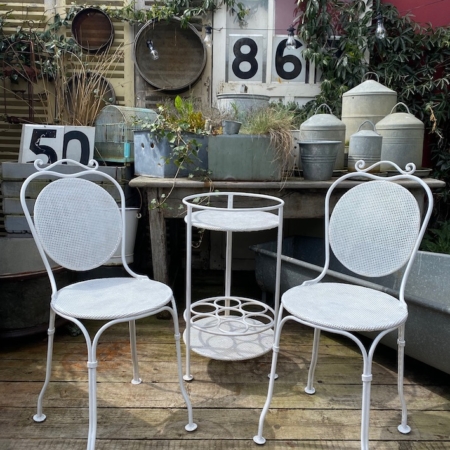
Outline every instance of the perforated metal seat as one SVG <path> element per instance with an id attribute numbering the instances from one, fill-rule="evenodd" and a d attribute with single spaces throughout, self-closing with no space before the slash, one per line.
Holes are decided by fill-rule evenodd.
<path id="1" fill-rule="evenodd" d="M 135 273 L 128 265 L 125 255 L 125 237 L 126 229 L 124 192 L 118 182 L 106 173 L 99 171 L 97 162 L 91 161 L 88 167 L 74 161 L 62 160 L 43 169 L 41 160 L 34 163 L 37 171 L 26 179 L 21 189 L 20 199 L 25 215 L 49 276 L 52 292 L 50 304 L 50 319 L 48 333 L 48 354 L 45 382 L 38 399 L 37 410 L 34 420 L 39 423 L 47 419 L 43 412 L 43 401 L 45 392 L 50 380 L 56 314 L 74 323 L 81 329 L 87 344 L 87 361 L 89 384 L 89 428 L 87 450 L 95 449 L 97 421 L 96 384 L 97 346 L 102 333 L 112 325 L 123 322 L 129 322 L 131 352 L 133 369 L 132 384 L 141 384 L 137 357 L 135 320 L 165 311 L 171 314 L 175 328 L 176 358 L 180 388 L 188 409 L 188 423 L 184 428 L 191 432 L 197 427 L 193 420 L 192 406 L 184 386 L 181 361 L 180 338 L 176 305 L 171 289 L 164 284 Z M 129 276 L 87 280 L 58 289 L 49 261 L 49 257 L 61 266 L 74 271 L 86 271 L 97 268 L 106 263 L 115 253 L 120 245 L 122 265 Z M 48 180 L 56 177 L 37 195 L 32 216 L 29 209 L 33 203 L 27 200 L 33 195 L 29 184 L 38 179 Z M 92 339 L 82 320 L 106 320 Z M 79 170 L 67 170 L 66 163 L 78 166 Z"/>
<path id="2" fill-rule="evenodd" d="M 398 299 L 388 294 L 364 287 L 337 283 L 320 283 L 312 285 L 295 287 L 286 292 L 282 299 L 285 310 L 291 314 L 312 325 L 322 326 L 340 330 L 367 332 L 395 328 L 405 322 L 408 313 L 406 304 L 398 301 Z M 366 300 L 370 296 L 370 303 Z"/>
<path id="3" fill-rule="evenodd" d="M 263 427 L 273 394 L 281 332 L 285 322 L 292 320 L 314 328 L 314 339 L 312 356 L 305 393 L 315 394 L 313 382 L 318 355 L 320 334 L 322 330 L 346 336 L 356 343 L 363 355 L 361 441 L 361 450 L 369 449 L 369 425 L 371 373 L 372 359 L 377 345 L 387 333 L 398 330 L 398 391 L 402 408 L 402 418 L 398 430 L 403 433 L 411 432 L 407 422 L 407 411 L 403 393 L 404 327 L 409 313 L 404 298 L 405 286 L 410 269 L 429 220 L 433 206 L 433 198 L 430 190 L 424 181 L 412 175 L 416 167 L 410 163 L 404 171 L 391 162 L 383 161 L 363 170 L 364 161 L 357 161 L 355 173 L 349 173 L 336 180 L 329 189 L 325 201 L 325 262 L 323 270 L 318 277 L 290 289 L 283 294 L 274 337 L 272 365 L 267 399 L 260 417 L 258 432 L 253 441 L 264 445 Z M 321 282 L 328 270 L 331 251 L 345 267 L 358 275 L 366 277 L 379 277 L 397 272 L 402 279 L 398 298 L 383 292 L 369 288 L 347 284 Z M 344 180 L 352 179 L 363 180 L 343 195 L 331 212 L 330 199 L 334 191 Z M 400 174 L 386 179 L 369 172 L 381 164 L 391 164 Z M 373 332 L 378 333 L 367 350 L 357 332 Z M 409 180 L 410 186 L 415 188 L 415 196 L 398 182 L 402 180 Z M 425 215 L 420 209 L 425 202 Z"/>

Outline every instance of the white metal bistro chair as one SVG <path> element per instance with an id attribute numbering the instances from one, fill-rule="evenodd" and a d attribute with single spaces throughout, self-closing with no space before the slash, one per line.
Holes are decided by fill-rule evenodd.
<path id="1" fill-rule="evenodd" d="M 50 380 L 56 314 L 74 323 L 81 329 L 87 344 L 87 360 L 89 387 L 89 428 L 87 450 L 95 449 L 97 421 L 96 378 L 97 360 L 96 353 L 100 337 L 105 330 L 116 323 L 129 322 L 129 327 L 133 373 L 132 384 L 141 384 L 138 367 L 135 320 L 169 310 L 174 322 L 179 385 L 188 409 L 188 423 L 185 427 L 187 431 L 193 431 L 197 427 L 193 420 L 192 405 L 183 384 L 178 319 L 176 306 L 171 289 L 164 284 L 134 273 L 127 264 L 125 254 L 125 200 L 123 190 L 117 181 L 109 175 L 100 171 L 96 161 L 91 161 L 87 167 L 75 161 L 61 160 L 47 167 L 42 167 L 42 161 L 35 161 L 36 172 L 29 176 L 23 184 L 20 194 L 20 201 L 37 246 L 49 276 L 52 290 L 50 302 L 50 320 L 48 332 L 48 350 L 45 382 L 38 399 L 35 421 L 40 423 L 46 419 L 42 405 L 45 392 Z M 99 267 L 108 261 L 115 252 L 121 244 L 122 265 L 131 277 L 102 278 L 78 282 L 58 290 L 49 262 L 49 257 L 61 266 L 74 271 L 86 271 Z M 34 212 L 30 213 L 28 192 L 32 192 L 38 184 L 34 183 L 34 189 L 30 184 L 39 179 L 54 180 L 47 184 L 38 195 L 34 205 Z M 92 339 L 82 321 L 89 320 L 105 321 Z M 80 168 L 77 172 L 69 168 L 67 162 Z M 115 191 L 115 199 L 105 188 Z"/>
<path id="2" fill-rule="evenodd" d="M 357 172 L 349 173 L 337 179 L 328 190 L 325 201 L 325 262 L 322 273 L 316 278 L 288 290 L 282 295 L 281 304 L 273 347 L 273 357 L 267 398 L 260 417 L 258 433 L 253 439 L 257 444 L 264 444 L 263 427 L 273 394 L 278 354 L 282 329 L 287 321 L 292 320 L 314 328 L 314 338 L 311 361 L 305 393 L 315 394 L 313 383 L 315 369 L 318 358 L 319 342 L 321 330 L 346 336 L 355 342 L 363 355 L 361 441 L 361 449 L 369 449 L 369 421 L 373 355 L 378 343 L 388 333 L 398 329 L 398 390 L 402 411 L 401 423 L 397 429 L 402 433 L 410 433 L 410 428 L 407 424 L 407 410 L 403 392 L 403 375 L 405 338 L 404 332 L 408 311 L 404 298 L 405 284 L 433 208 L 433 199 L 431 191 L 424 181 L 412 174 L 416 167 L 409 163 L 404 171 L 394 164 L 384 161 L 364 169 L 364 161 L 358 161 L 356 165 Z M 355 273 L 365 277 L 379 277 L 403 270 L 398 298 L 371 288 L 347 284 L 322 282 L 329 266 L 330 250 L 345 267 Z M 335 190 L 341 187 L 341 183 L 351 179 L 365 180 L 357 183 L 342 196 L 331 213 L 330 201 Z M 382 163 L 391 164 L 400 174 L 390 177 L 381 177 L 369 172 Z M 357 334 L 357 333 L 374 332 L 376 336 L 367 350 Z M 415 187 L 414 196 L 408 189 Z"/>

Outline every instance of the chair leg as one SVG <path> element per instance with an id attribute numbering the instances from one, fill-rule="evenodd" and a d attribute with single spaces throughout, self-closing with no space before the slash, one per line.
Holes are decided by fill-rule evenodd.
<path id="1" fill-rule="evenodd" d="M 363 354 L 364 362 L 364 371 L 362 375 L 362 406 L 361 429 L 361 450 L 369 450 L 369 426 L 370 406 L 371 384 L 372 379 L 371 366 L 372 366 L 371 361 L 368 361 L 367 355 Z"/>
<path id="2" fill-rule="evenodd" d="M 315 370 L 317 363 L 320 338 L 321 330 L 316 328 L 314 330 L 314 337 L 312 353 L 311 361 L 310 366 L 308 373 L 308 377 L 307 384 L 305 391 L 307 394 L 311 395 L 315 393 L 315 389 L 313 385 L 314 381 L 314 376 Z"/>
<path id="3" fill-rule="evenodd" d="M 130 344 L 131 350 L 132 361 L 133 369 L 133 378 L 131 383 L 135 385 L 141 384 L 142 380 L 139 376 L 139 370 L 137 353 L 136 342 L 136 325 L 134 320 L 130 321 L 129 322 Z"/>
<path id="4" fill-rule="evenodd" d="M 279 347 L 281 332 L 282 327 L 284 323 L 279 320 L 277 325 L 275 334 L 274 338 L 273 349 L 272 362 L 271 369 L 269 377 L 269 382 L 267 398 L 260 416 L 258 430 L 258 434 L 253 437 L 253 441 L 258 444 L 261 445 L 265 444 L 266 440 L 263 436 L 263 430 L 265 418 L 270 406 L 271 401 L 273 396 L 274 384 L 277 377 L 276 372 L 277 361 L 279 352 Z M 281 308 L 279 314 L 280 319 L 283 313 L 282 308 Z"/>
<path id="5" fill-rule="evenodd" d="M 37 405 L 37 413 L 33 417 L 34 422 L 42 422 L 46 419 L 46 415 L 43 412 L 43 399 L 51 377 L 52 358 L 54 338 L 55 328 L 55 313 L 52 309 L 50 310 L 49 327 L 47 332 L 48 336 L 47 363 L 46 364 L 46 374 L 44 384 L 39 395 Z"/>
<path id="6" fill-rule="evenodd" d="M 89 393 L 89 428 L 88 437 L 87 450 L 95 450 L 95 446 L 97 425 L 97 391 L 96 370 L 98 364 L 96 360 L 96 356 L 93 354 L 89 358 L 87 363 L 88 371 Z"/>
<path id="7" fill-rule="evenodd" d="M 186 349 L 186 370 L 185 374 L 182 378 L 186 381 L 192 381 L 194 377 L 192 376 L 191 371 L 191 358 L 190 337 L 190 329 L 191 325 L 190 322 L 190 318 L 188 317 L 186 321 L 185 341 Z"/>
<path id="8" fill-rule="evenodd" d="M 400 399 L 402 410 L 402 416 L 401 423 L 398 427 L 398 431 L 404 434 L 408 434 L 411 430 L 410 426 L 407 423 L 407 408 L 403 390 L 404 368 L 404 352 L 405 342 L 404 337 L 405 327 L 403 324 L 398 331 L 398 383 L 398 394 Z"/>
<path id="9" fill-rule="evenodd" d="M 176 305 L 175 301 L 172 299 L 172 308 L 168 308 L 170 313 L 172 314 L 174 326 L 174 333 L 176 348 L 177 368 L 180 387 L 181 392 L 186 404 L 188 413 L 188 424 L 184 427 L 188 431 L 193 431 L 197 429 L 197 424 L 193 422 L 193 414 L 192 405 L 189 397 L 187 393 L 184 385 L 182 364 L 181 355 L 180 335 Z"/>

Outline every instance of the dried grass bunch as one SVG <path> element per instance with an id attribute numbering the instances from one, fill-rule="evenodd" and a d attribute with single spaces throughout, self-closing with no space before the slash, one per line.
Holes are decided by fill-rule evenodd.
<path id="1" fill-rule="evenodd" d="M 253 110 L 249 112 L 244 116 L 241 130 L 241 134 L 254 134 L 269 135 L 271 144 L 276 150 L 277 159 L 281 161 L 283 169 L 287 172 L 293 171 L 293 137 L 291 131 L 294 127 L 295 115 L 293 111 L 276 102 L 275 104 L 270 104 L 266 107 Z"/>
<path id="2" fill-rule="evenodd" d="M 16 47 L 10 46 L 10 61 L 3 64 L 3 82 L 0 89 L 17 100 L 25 103 L 26 108 L 30 111 L 29 120 L 17 121 L 14 117 L 10 118 L 12 123 L 31 123 L 35 122 L 51 124 L 87 126 L 92 126 L 100 110 L 106 105 L 114 102 L 114 90 L 106 79 L 112 76 L 114 71 L 118 64 L 124 62 L 124 53 L 121 46 L 113 50 L 109 49 L 101 53 L 92 55 L 67 49 L 56 49 L 53 54 L 34 52 L 18 52 Z M 27 59 L 32 59 L 32 66 L 27 65 L 23 60 L 24 53 Z M 33 92 L 32 97 L 19 94 L 22 92 Z M 23 45 L 28 48 L 31 43 L 27 41 Z"/>
<path id="3" fill-rule="evenodd" d="M 112 52 L 107 52 L 97 55 L 92 55 L 69 53 L 62 54 L 55 58 L 56 66 L 56 75 L 53 82 L 48 84 L 47 89 L 48 93 L 53 94 L 54 114 L 52 122 L 67 125 L 77 125 L 92 126 L 100 110 L 106 105 L 114 102 L 114 93 L 111 86 L 107 80 L 107 76 L 111 76 L 116 66 L 123 61 L 123 52 L 121 46 Z"/>

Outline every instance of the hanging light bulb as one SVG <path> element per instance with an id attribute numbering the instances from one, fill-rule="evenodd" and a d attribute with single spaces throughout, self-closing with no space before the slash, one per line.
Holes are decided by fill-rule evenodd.
<path id="1" fill-rule="evenodd" d="M 212 27 L 210 26 L 205 26 L 205 33 L 204 42 L 207 47 L 211 48 L 212 46 Z"/>
<path id="2" fill-rule="evenodd" d="M 294 36 L 294 32 L 295 30 L 293 26 L 292 25 L 287 29 L 288 33 L 288 37 L 286 43 L 286 49 L 290 50 L 294 50 L 297 48 L 297 44 L 295 39 Z"/>
<path id="3" fill-rule="evenodd" d="M 155 60 L 159 59 L 159 55 L 158 51 L 154 48 L 152 40 L 148 40 L 146 43 L 147 46 L 150 52 L 150 54 L 153 60 Z"/>
<path id="4" fill-rule="evenodd" d="M 383 21 L 383 17 L 380 12 L 377 17 L 377 24 L 375 32 L 375 35 L 377 39 L 385 39 L 387 34 L 384 25 Z"/>

